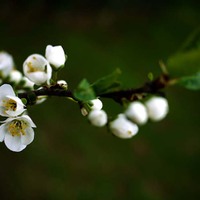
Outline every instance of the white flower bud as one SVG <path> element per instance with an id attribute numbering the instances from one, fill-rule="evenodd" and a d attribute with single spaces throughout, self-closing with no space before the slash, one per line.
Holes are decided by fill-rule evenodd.
<path id="1" fill-rule="evenodd" d="M 85 107 L 82 107 L 81 109 L 81 113 L 83 116 L 87 116 L 89 113 Z"/>
<path id="2" fill-rule="evenodd" d="M 169 109 L 168 102 L 165 98 L 161 97 L 153 97 L 150 99 L 145 103 L 149 117 L 151 120 L 155 121 L 159 121 L 163 119 L 168 113 Z"/>
<path id="3" fill-rule="evenodd" d="M 9 77 L 9 81 L 17 84 L 18 83 L 21 81 L 22 77 L 22 73 L 20 71 L 16 70 L 12 70 L 10 73 Z"/>
<path id="4" fill-rule="evenodd" d="M 42 104 L 45 100 L 46 102 L 47 96 L 43 95 L 45 96 L 38 96 L 36 100 L 36 104 L 39 105 L 37 104 Z"/>
<path id="5" fill-rule="evenodd" d="M 141 125 L 146 123 L 148 119 L 148 116 L 146 108 L 141 102 L 137 101 L 130 103 L 128 107 L 125 112 L 125 114 L 129 119 L 138 124 Z"/>
<path id="6" fill-rule="evenodd" d="M 66 56 L 64 51 L 62 47 L 63 46 L 57 46 L 47 45 L 45 55 L 46 59 L 48 60 L 50 64 L 52 64 L 55 69 L 57 69 L 64 65 L 66 60 Z"/>
<path id="7" fill-rule="evenodd" d="M 107 121 L 107 115 L 105 111 L 103 110 L 93 110 L 89 113 L 88 118 L 92 125 L 99 127 L 103 127 L 102 126 L 106 125 Z"/>
<path id="8" fill-rule="evenodd" d="M 26 77 L 28 78 L 37 85 L 40 85 L 45 83 L 49 84 L 50 79 L 52 74 L 52 69 L 48 62 L 42 55 L 36 54 L 32 54 L 26 59 L 23 65 L 23 70 Z"/>
<path id="9" fill-rule="evenodd" d="M 6 52 L 0 52 L 0 73 L 3 77 L 3 78 L 7 77 L 13 68 L 14 66 L 14 62 L 12 56 Z"/>
<path id="10" fill-rule="evenodd" d="M 23 87 L 33 89 L 34 85 L 34 82 L 30 81 L 27 77 L 23 77 L 22 79 L 24 83 Z"/>
<path id="11" fill-rule="evenodd" d="M 68 87 L 68 85 L 66 81 L 64 80 L 59 80 L 58 79 L 57 84 L 63 88 L 63 89 L 67 89 Z"/>
<path id="12" fill-rule="evenodd" d="M 127 119 L 124 114 L 119 114 L 117 118 L 114 121 L 110 122 L 109 127 L 112 133 L 116 136 L 123 139 L 127 139 L 132 137 L 137 134 L 137 133 L 139 129 L 137 125 Z"/>
<path id="13" fill-rule="evenodd" d="M 101 100 L 99 99 L 94 99 L 90 101 L 92 105 L 91 106 L 90 108 L 93 110 L 101 110 L 103 106 L 103 104 Z"/>

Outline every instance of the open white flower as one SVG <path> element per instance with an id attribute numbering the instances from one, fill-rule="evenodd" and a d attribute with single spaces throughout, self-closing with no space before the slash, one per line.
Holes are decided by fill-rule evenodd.
<path id="1" fill-rule="evenodd" d="M 88 118 L 92 125 L 99 127 L 103 127 L 102 126 L 106 125 L 107 121 L 107 115 L 105 111 L 103 110 L 93 110 L 89 113 Z"/>
<path id="2" fill-rule="evenodd" d="M 66 56 L 64 51 L 62 47 L 63 46 L 57 46 L 47 45 L 46 49 L 45 54 L 46 59 L 48 60 L 50 64 L 52 64 L 55 69 L 58 69 L 64 65 L 66 60 Z"/>
<path id="3" fill-rule="evenodd" d="M 119 114 L 117 118 L 111 122 L 110 121 L 109 127 L 112 133 L 116 136 L 123 139 L 127 139 L 132 137 L 137 134 L 137 133 L 139 129 L 137 125 L 132 122 L 128 120 L 124 114 Z"/>
<path id="4" fill-rule="evenodd" d="M 0 87 L 0 115 L 3 116 L 10 117 L 14 117 L 19 115 L 23 113 L 25 110 L 24 108 L 25 106 L 21 100 L 21 99 L 16 96 L 12 87 L 8 84 L 5 84 Z"/>
<path id="5" fill-rule="evenodd" d="M 8 149 L 15 152 L 19 152 L 26 148 L 26 146 L 32 142 L 34 138 L 34 132 L 32 128 L 32 127 L 36 127 L 32 120 L 31 119 L 28 115 L 22 115 L 22 116 L 14 118 L 8 118 L 4 121 L 5 123 L 0 126 L 0 142 L 4 142 Z"/>
<path id="6" fill-rule="evenodd" d="M 161 97 L 153 97 L 150 99 L 145 103 L 149 117 L 151 120 L 155 121 L 159 121 L 166 117 L 167 113 L 168 115 L 169 107 L 168 102 L 165 98 Z"/>
<path id="7" fill-rule="evenodd" d="M 142 125 L 146 123 L 148 119 L 148 116 L 146 108 L 141 102 L 137 101 L 133 102 L 131 102 L 125 112 L 125 115 L 132 121 L 140 125 Z"/>
<path id="8" fill-rule="evenodd" d="M 50 79 L 52 75 L 52 69 L 49 63 L 42 55 L 38 54 L 32 54 L 24 61 L 23 66 L 23 70 L 26 77 L 28 78 L 37 85 L 40 85 L 45 83 L 49 84 Z"/>
<path id="9" fill-rule="evenodd" d="M 13 68 L 14 66 L 14 62 L 12 56 L 6 52 L 0 52 L 0 73 L 3 77 L 7 77 Z"/>

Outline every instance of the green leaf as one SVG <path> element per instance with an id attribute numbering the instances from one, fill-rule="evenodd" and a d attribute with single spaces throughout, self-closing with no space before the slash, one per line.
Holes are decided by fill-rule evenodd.
<path id="1" fill-rule="evenodd" d="M 192 76 L 183 77 L 178 80 L 178 84 L 179 84 L 184 87 L 191 90 L 199 90 L 200 88 L 200 72 Z"/>
<path id="2" fill-rule="evenodd" d="M 167 67 L 171 76 L 176 76 L 176 83 L 188 89 L 193 90 L 199 90 L 200 88 L 200 27 L 196 30 L 190 35 L 186 41 L 182 46 L 178 52 L 172 56 L 167 60 Z"/>
<path id="3" fill-rule="evenodd" d="M 74 94 L 75 98 L 79 100 L 80 101 L 88 101 L 96 98 L 95 92 L 94 91 L 89 82 L 85 79 L 83 79 L 79 84 L 77 88 L 74 92 Z"/>
<path id="4" fill-rule="evenodd" d="M 199 72 L 200 72 L 200 29 L 197 29 L 194 33 L 193 32 L 182 46 L 179 51 L 170 57 L 169 58 L 167 61 L 167 66 L 168 70 L 172 76 L 178 76 L 176 77 L 187 76 L 191 76 Z"/>
<path id="5" fill-rule="evenodd" d="M 199 72 L 200 72 L 200 49 L 195 49 L 187 52 L 178 53 L 172 57 L 168 59 L 167 66 L 167 68 L 172 75 L 175 76 L 185 76 L 195 74 Z"/>
<path id="6" fill-rule="evenodd" d="M 97 81 L 92 84 L 92 86 L 94 90 L 97 95 L 97 96 L 101 94 L 117 90 L 120 86 L 121 85 L 119 81 L 118 80 L 118 79 L 121 74 L 121 73 L 120 69 L 117 68 L 114 72 L 97 80 Z"/>

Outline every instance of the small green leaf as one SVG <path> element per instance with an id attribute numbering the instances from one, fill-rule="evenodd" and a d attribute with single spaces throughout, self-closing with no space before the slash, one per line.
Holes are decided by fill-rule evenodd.
<path id="1" fill-rule="evenodd" d="M 74 94 L 75 98 L 79 100 L 80 101 L 88 101 L 94 99 L 95 99 L 96 96 L 94 91 L 89 82 L 85 79 L 83 79 L 79 84 L 77 88 L 74 92 Z"/>
<path id="2" fill-rule="evenodd" d="M 118 80 L 118 79 L 121 74 L 121 73 L 120 69 L 117 68 L 114 72 L 110 74 L 99 79 L 92 84 L 92 86 L 94 90 L 97 95 L 97 96 L 104 93 L 113 91 L 119 88 L 121 84 L 120 83 Z"/>
<path id="3" fill-rule="evenodd" d="M 183 77 L 178 80 L 178 84 L 179 84 L 184 87 L 191 90 L 199 90 L 200 88 L 200 72 L 198 72 L 198 73 L 192 76 Z"/>
<path id="4" fill-rule="evenodd" d="M 167 61 L 167 68 L 170 74 L 173 76 L 181 77 L 182 76 L 191 76 L 199 72 L 200 70 L 200 29 L 198 29 L 190 35 L 182 46 L 177 53 L 176 53 L 170 57 L 169 58 Z"/>
<path id="5" fill-rule="evenodd" d="M 168 59 L 167 64 L 167 68 L 169 71 L 173 76 L 187 76 L 195 74 L 199 71 L 200 71 L 200 49 L 196 49 L 186 52 L 178 53 Z"/>

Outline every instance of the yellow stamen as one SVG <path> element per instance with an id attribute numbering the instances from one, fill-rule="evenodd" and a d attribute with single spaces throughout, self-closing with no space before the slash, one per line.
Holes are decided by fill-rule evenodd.
<path id="1" fill-rule="evenodd" d="M 27 73 L 37 72 L 38 71 L 42 71 L 42 69 L 41 68 L 37 66 L 33 66 L 32 62 L 27 62 L 28 69 Z M 33 57 L 34 60 L 36 60 L 36 57 Z"/>
<path id="2" fill-rule="evenodd" d="M 8 130 L 12 136 L 15 136 L 26 135 L 25 129 L 27 128 L 27 124 L 23 121 L 17 120 L 15 120 L 11 122 L 8 127 Z"/>
<path id="3" fill-rule="evenodd" d="M 3 104 L 4 102 L 3 106 L 5 107 L 5 111 L 9 110 L 14 111 L 17 109 L 17 104 L 15 100 L 11 99 L 7 100 L 3 100 Z"/>

